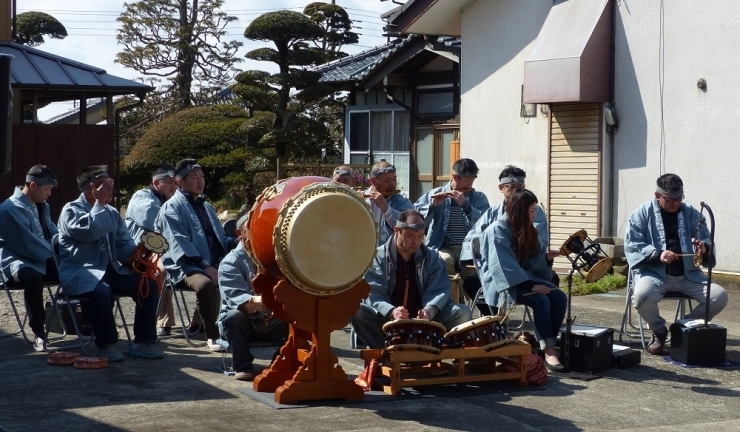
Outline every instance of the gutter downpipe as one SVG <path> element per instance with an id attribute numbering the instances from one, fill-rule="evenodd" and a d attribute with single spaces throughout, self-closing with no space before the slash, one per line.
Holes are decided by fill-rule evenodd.
<path id="1" fill-rule="evenodd" d="M 615 164 L 614 160 L 615 152 L 615 142 L 614 137 L 617 127 L 611 126 L 609 133 L 610 146 L 609 150 L 610 154 L 609 161 L 609 179 L 610 184 L 609 191 L 609 199 L 611 215 L 609 225 L 609 231 L 613 237 L 619 234 L 616 231 L 617 222 L 614 212 L 620 206 L 614 202 L 615 196 Z M 612 0 L 612 4 L 613 8 L 612 13 L 611 68 L 611 107 L 615 108 L 616 90 L 616 25 L 618 6 L 616 1 Z"/>
<path id="2" fill-rule="evenodd" d="M 114 181 L 117 186 L 115 190 L 115 208 L 120 211 L 121 204 L 120 189 L 120 128 L 121 114 L 143 105 L 145 96 L 145 92 L 138 95 L 139 101 L 135 103 L 116 109 L 115 114 L 115 153 L 116 157 L 115 162 L 115 177 Z"/>

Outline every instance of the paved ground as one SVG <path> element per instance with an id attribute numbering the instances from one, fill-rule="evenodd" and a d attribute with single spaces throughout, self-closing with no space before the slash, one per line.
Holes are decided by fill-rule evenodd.
<path id="1" fill-rule="evenodd" d="M 0 340 L 0 377 L 2 400 L 0 404 L 0 427 L 12 431 L 201 431 L 205 430 L 312 431 L 358 430 L 365 431 L 499 430 L 514 431 L 636 430 L 661 431 L 740 431 L 740 375 L 737 367 L 685 369 L 668 363 L 661 357 L 643 356 L 641 366 L 624 370 L 611 369 L 600 379 L 589 381 L 550 377 L 544 391 L 529 391 L 454 398 L 398 399 L 394 401 L 276 410 L 239 392 L 246 385 L 215 371 L 221 363 L 220 355 L 187 346 L 183 339 L 171 339 L 161 343 L 167 355 L 164 360 L 129 359 L 101 371 L 84 371 L 47 365 L 45 355 L 36 353 L 19 337 Z M 597 324 L 619 328 L 624 304 L 624 291 L 612 294 L 574 298 L 573 309 L 579 323 Z M 740 292 L 731 292 L 731 304 L 715 322 L 729 329 L 727 358 L 740 362 Z M 349 349 L 349 336 L 341 330 L 332 334 L 332 344 L 345 371 L 353 374 L 358 372 L 360 363 L 357 352 Z M 7 299 L 0 299 L 0 330 L 12 330 Z M 259 364 L 266 365 L 273 351 L 265 349 L 257 351 Z M 665 304 L 664 316 L 672 316 L 675 302 Z"/>

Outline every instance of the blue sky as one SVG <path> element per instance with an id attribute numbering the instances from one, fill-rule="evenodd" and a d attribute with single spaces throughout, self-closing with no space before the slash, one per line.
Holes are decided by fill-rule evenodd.
<path id="1" fill-rule="evenodd" d="M 30 11 L 41 11 L 51 14 L 61 22 L 67 29 L 69 36 L 62 40 L 48 39 L 39 49 L 87 64 L 105 69 L 108 73 L 130 79 L 140 76 L 136 71 L 124 67 L 114 62 L 116 54 L 121 48 L 116 41 L 116 31 L 119 25 L 116 20 L 123 9 L 124 2 L 120 0 L 69 0 L 64 2 L 57 0 L 17 0 L 18 13 Z M 288 9 L 300 12 L 311 0 L 225 0 L 223 10 L 239 19 L 227 27 L 229 38 L 241 41 L 245 44 L 237 55 L 241 57 L 250 50 L 265 45 L 264 43 L 247 41 L 243 36 L 244 30 L 251 20 L 266 12 L 281 9 Z M 385 43 L 386 39 L 382 35 L 382 22 L 379 15 L 395 6 L 391 1 L 369 0 L 337 0 L 337 4 L 347 9 L 356 27 L 355 31 L 361 34 L 358 46 L 348 46 L 345 51 L 351 53 L 357 52 Z M 48 107 L 41 111 L 39 117 L 43 120 L 73 107 L 71 102 L 64 102 Z M 267 63 L 244 60 L 240 65 L 240 69 L 269 69 Z"/>

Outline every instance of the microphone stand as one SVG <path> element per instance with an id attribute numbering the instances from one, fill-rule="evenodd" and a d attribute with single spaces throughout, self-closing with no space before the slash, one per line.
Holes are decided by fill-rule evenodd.
<path id="1" fill-rule="evenodd" d="M 713 266 L 712 255 L 713 251 L 707 251 L 709 254 L 707 265 L 707 277 L 706 302 L 704 322 L 704 326 L 707 327 L 709 326 L 709 315 L 710 293 L 711 286 L 712 280 L 712 270 Z M 714 248 L 715 226 L 715 222 L 713 212 L 709 206 L 703 201 L 700 204 L 702 212 L 705 207 L 708 212 L 710 218 L 711 224 L 710 237 L 711 247 Z"/>
<path id="2" fill-rule="evenodd" d="M 570 373 L 570 336 L 574 319 L 571 318 L 571 307 L 572 289 L 573 275 L 575 270 L 572 266 L 567 275 L 567 284 L 568 288 L 567 297 L 567 309 L 566 330 L 564 340 L 564 351 L 563 355 L 564 365 L 564 373 Z"/>

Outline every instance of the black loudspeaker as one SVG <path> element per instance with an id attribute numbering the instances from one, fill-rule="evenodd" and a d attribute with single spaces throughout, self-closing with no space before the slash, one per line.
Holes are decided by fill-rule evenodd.
<path id="1" fill-rule="evenodd" d="M 670 326 L 671 343 L 670 357 L 678 362 L 689 365 L 708 365 L 721 364 L 725 362 L 725 357 L 727 330 L 720 326 L 712 324 L 704 324 L 703 320 L 697 320 L 691 321 L 681 320 Z"/>
<path id="2" fill-rule="evenodd" d="M 614 363 L 613 348 L 613 329 L 583 325 L 573 325 L 569 338 L 570 350 L 570 371 L 583 372 L 594 374 L 610 369 Z M 561 334 L 559 341 L 561 363 L 565 362 L 565 350 L 564 343 L 566 330 L 564 325 L 560 330 Z"/>
<path id="3" fill-rule="evenodd" d="M 14 58 L 12 55 L 0 54 L 0 174 L 4 174 L 11 171 L 12 132 L 13 103 L 12 102 L 13 94 L 10 86 L 11 82 L 11 65 Z"/>

